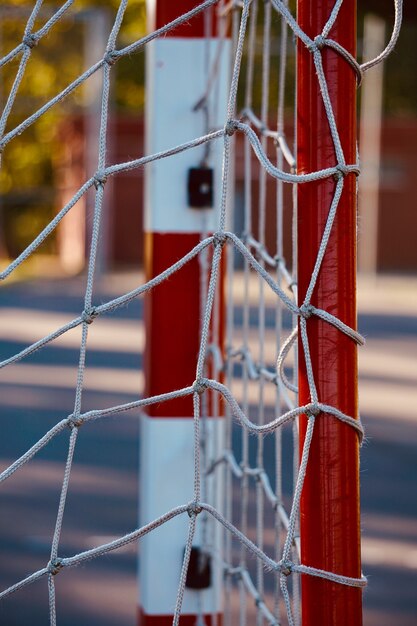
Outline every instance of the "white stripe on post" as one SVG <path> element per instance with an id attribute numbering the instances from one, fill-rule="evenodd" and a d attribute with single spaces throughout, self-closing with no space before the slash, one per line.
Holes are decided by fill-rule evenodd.
<path id="1" fill-rule="evenodd" d="M 204 16 L 200 15 L 148 46 L 146 76 L 146 152 L 150 154 L 172 147 L 202 135 L 224 124 L 227 103 L 230 42 L 214 36 L 208 39 L 204 38 Z M 207 165 L 214 170 L 214 209 L 194 209 L 187 206 L 187 180 L 189 168 L 200 166 L 206 153 L 203 146 L 148 165 L 145 172 L 145 264 L 148 279 L 158 274 L 190 251 L 200 240 L 202 235 L 217 230 L 223 144 L 221 139 L 211 143 Z M 202 315 L 200 297 L 200 266 L 197 257 L 149 294 L 146 301 L 147 342 L 145 358 L 146 394 L 153 395 L 191 385 L 195 378 Z M 194 443 L 192 398 L 188 397 L 151 407 L 142 421 L 141 440 L 140 525 L 145 524 L 172 508 L 193 500 Z M 140 544 L 139 623 L 143 626 L 171 626 L 174 610 L 189 520 L 184 514 L 144 537 Z M 221 562 L 212 564 L 212 585 L 203 591 L 186 590 L 180 626 L 194 626 L 198 614 L 202 612 L 208 626 L 212 616 L 221 612 Z M 148 0 L 150 30 L 160 27 L 198 4 L 193 0 Z M 207 89 L 207 51 L 211 66 L 221 50 L 216 84 L 209 95 L 210 130 L 203 111 L 192 110 Z M 221 507 L 221 489 L 216 474 L 207 484 L 207 497 L 217 508 Z M 220 545 L 220 528 L 210 523 L 209 541 L 218 553 Z M 208 423 L 208 441 L 220 441 L 210 434 L 224 422 L 221 418 L 209 418 Z M 202 545 L 201 520 L 199 516 L 194 546 Z M 216 451 L 208 449 L 208 455 L 213 456 Z"/>
<path id="2" fill-rule="evenodd" d="M 146 121 L 146 145 L 148 154 L 167 149 L 206 134 L 205 117 L 202 111 L 193 112 L 193 108 L 207 89 L 207 80 L 205 60 L 207 42 L 203 39 L 183 39 L 170 37 L 163 40 L 157 40 L 149 44 L 147 60 Z M 196 210 L 187 206 L 187 168 L 198 166 L 204 154 L 204 145 L 159 161 L 146 167 L 145 230 L 155 232 L 176 232 L 201 233 L 205 231 L 213 231 L 218 227 L 218 210 Z M 217 112 L 216 119 L 211 120 L 211 130 L 221 128 L 224 124 L 227 99 L 228 43 L 224 41 L 219 72 L 218 89 L 212 89 L 208 104 L 211 111 Z M 221 174 L 223 143 L 221 138 L 210 143 L 210 166 L 214 168 L 215 193 L 214 206 L 219 207 L 221 195 Z M 210 58 L 212 62 L 218 52 L 219 40 L 213 38 L 209 42 Z"/>
<path id="3" fill-rule="evenodd" d="M 174 507 L 192 500 L 194 469 L 193 444 L 193 420 L 186 418 L 163 418 L 145 417 L 142 423 L 141 440 L 141 452 L 142 474 L 140 501 L 142 511 L 141 524 L 151 521 Z M 140 545 L 140 594 L 142 617 L 141 623 L 155 625 L 171 623 L 176 599 L 181 568 L 189 522 L 189 517 L 185 514 L 177 517 L 144 537 Z M 212 563 L 212 585 L 204 591 L 186 590 L 183 603 L 183 617 L 193 617 L 194 621 L 200 610 L 207 617 L 221 612 L 221 568 L 220 563 Z M 221 492 L 217 475 L 209 480 L 207 499 L 217 508 L 221 507 Z M 220 420 L 208 419 L 208 441 L 212 443 L 216 439 L 214 431 L 219 425 Z M 219 546 L 221 536 L 219 525 L 210 524 L 211 530 L 215 532 L 214 538 L 210 535 L 210 545 Z M 197 530 L 193 545 L 202 545 L 201 523 L 197 523 Z"/>

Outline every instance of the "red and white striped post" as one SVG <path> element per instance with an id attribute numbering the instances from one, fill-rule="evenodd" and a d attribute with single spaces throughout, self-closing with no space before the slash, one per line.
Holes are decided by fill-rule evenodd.
<path id="1" fill-rule="evenodd" d="M 213 12 L 211 37 L 207 37 L 203 12 L 147 46 L 146 91 L 146 152 L 150 154 L 175 146 L 208 132 L 206 116 L 201 111 L 192 110 L 207 90 L 207 53 L 209 49 L 210 67 L 219 51 L 216 18 Z M 187 206 L 187 177 L 190 168 L 199 167 L 206 156 L 204 146 L 156 162 L 146 167 L 145 175 L 145 260 L 147 279 L 157 275 L 189 252 L 201 240 L 202 234 L 217 230 L 222 158 L 222 141 L 212 143 L 207 165 L 212 168 L 214 183 L 214 209 L 197 209 Z M 152 396 L 191 385 L 195 379 L 202 316 L 200 292 L 200 261 L 195 258 L 169 279 L 150 292 L 146 301 L 146 351 L 145 358 L 146 396 Z M 193 413 L 192 397 L 185 397 L 150 407 L 142 421 L 141 442 L 140 524 L 147 523 L 176 506 L 192 501 L 194 472 Z M 144 537 L 140 544 L 139 566 L 139 623 L 143 626 L 170 626 L 172 622 L 189 522 L 187 515 L 178 517 Z M 220 568 L 212 573 L 212 584 L 201 592 L 186 588 L 180 626 L 194 626 L 198 614 L 202 612 L 207 625 L 221 610 L 220 587 Z M 149 30 L 154 31 L 198 5 L 195 0 L 147 0 Z M 209 98 L 208 105 L 213 111 L 210 123 L 216 129 L 224 124 L 227 101 L 229 44 L 223 41 L 218 69 L 218 85 L 215 91 L 216 105 Z M 194 545 L 201 541 L 198 529 Z"/>
<path id="2" fill-rule="evenodd" d="M 303 564 L 352 577 L 361 577 L 360 551 L 358 437 L 352 428 L 327 414 L 320 414 L 316 421 L 301 502 L 301 556 Z M 356 328 L 356 181 L 353 173 L 346 177 L 337 214 L 312 300 L 314 306 L 327 310 L 351 327 Z M 320 402 L 335 406 L 350 416 L 357 416 L 357 361 L 356 346 L 350 338 L 320 319 L 313 317 L 308 320 L 308 332 L 312 362 Z M 297 64 L 297 102 L 298 172 L 303 173 L 334 166 L 336 158 L 311 52 L 298 41 Z M 303 302 L 313 269 L 335 187 L 333 178 L 298 186 L 298 237 L 299 299 Z M 305 575 L 302 579 L 302 626 L 358 626 L 362 625 L 361 590 Z M 356 94 L 355 73 L 343 58 L 329 47 L 322 50 L 323 64 L 346 162 L 351 164 L 356 162 Z M 311 39 L 320 34 L 334 6 L 334 0 L 298 0 L 298 23 Z M 355 56 L 356 48 L 356 0 L 346 0 L 342 5 L 330 36 Z M 310 402 L 303 351 L 300 344 L 300 405 Z M 306 430 L 306 417 L 300 418 L 300 444 L 302 448 Z"/>

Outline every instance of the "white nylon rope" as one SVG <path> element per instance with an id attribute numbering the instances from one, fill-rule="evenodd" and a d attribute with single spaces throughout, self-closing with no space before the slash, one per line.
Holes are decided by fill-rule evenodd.
<path id="1" fill-rule="evenodd" d="M 359 344 L 364 342 L 359 334 L 328 312 L 311 306 L 311 299 L 326 250 L 346 176 L 359 173 L 358 164 L 345 162 L 321 59 L 321 51 L 326 45 L 342 56 L 359 76 L 383 60 L 392 50 L 398 37 L 402 16 L 402 1 L 394 0 L 395 20 L 392 36 L 385 50 L 373 60 L 360 66 L 339 44 L 328 37 L 332 26 L 337 19 L 342 0 L 337 0 L 322 33 L 311 39 L 299 27 L 284 1 L 274 0 L 266 3 L 267 16 L 271 6 L 282 16 L 284 31 L 287 25 L 312 53 L 337 159 L 333 167 L 301 175 L 283 170 L 283 158 L 293 167 L 294 162 L 284 136 L 282 103 L 279 111 L 276 137 L 267 130 L 267 120 L 269 44 L 266 36 L 264 40 L 264 96 L 260 122 L 252 110 L 251 93 L 254 69 L 253 60 L 248 65 L 248 88 L 245 104 L 247 124 L 236 118 L 238 84 L 249 16 L 249 47 L 255 44 L 256 0 L 228 3 L 208 0 L 165 26 L 121 49 L 116 49 L 116 41 L 128 0 L 121 1 L 103 57 L 36 112 L 6 134 L 5 129 L 19 91 L 19 86 L 34 48 L 72 6 L 73 0 L 66 1 L 37 32 L 32 31 L 42 5 L 42 0 L 36 0 L 26 25 L 22 42 L 0 60 L 0 67 L 21 55 L 15 78 L 0 118 L 0 151 L 51 108 L 57 104 L 99 70 L 103 72 L 102 100 L 97 171 L 25 250 L 0 273 L 2 281 L 30 257 L 90 187 L 95 187 L 95 207 L 83 311 L 75 319 L 1 362 L 0 367 L 5 367 L 39 350 L 72 328 L 83 326 L 73 414 L 64 418 L 57 416 L 57 423 L 44 436 L 0 474 L 1 483 L 29 461 L 62 431 L 69 429 L 68 451 L 50 556 L 48 564 L 0 593 L 3 598 L 42 577 L 48 577 L 50 624 L 56 625 L 54 578 L 61 570 L 100 556 L 138 539 L 178 515 L 188 514 L 190 519 L 173 623 L 178 625 L 185 588 L 186 574 L 198 515 L 203 512 L 225 528 L 227 534 L 242 546 L 238 569 L 227 562 L 225 570 L 239 578 L 241 592 L 252 596 L 258 607 L 258 623 L 278 624 L 276 595 L 274 615 L 266 605 L 263 596 L 263 567 L 278 573 L 289 625 L 297 625 L 299 618 L 292 605 L 286 581 L 293 572 L 327 579 L 339 584 L 360 587 L 366 585 L 366 578 L 350 578 L 338 573 L 305 566 L 293 557 L 293 547 L 298 545 L 297 524 L 299 505 L 315 423 L 323 411 L 355 429 L 361 440 L 363 432 L 360 420 L 345 414 L 336 407 L 321 403 L 316 388 L 308 341 L 308 320 L 314 315 L 333 326 Z M 149 524 L 109 543 L 69 557 L 59 557 L 59 547 L 74 452 L 80 427 L 92 421 L 187 395 L 193 396 L 195 445 L 194 496 L 192 503 L 182 503 Z M 241 10 L 227 114 L 223 128 L 209 132 L 203 136 L 161 152 L 110 166 L 105 161 L 111 68 L 115 62 L 140 50 L 149 42 L 218 3 L 225 15 L 229 9 Z M 106 303 L 94 305 L 94 273 L 99 237 L 104 188 L 107 178 L 206 144 L 221 138 L 224 142 L 222 192 L 218 232 L 202 241 L 179 261 L 145 284 Z M 101 315 L 109 313 L 154 288 L 210 246 L 214 248 L 209 278 L 195 381 L 185 388 L 104 409 L 82 412 L 82 395 L 89 325 Z M 276 404 L 276 415 L 272 420 L 255 422 L 249 418 L 249 399 L 245 395 L 242 408 L 226 386 L 217 380 L 205 377 L 205 362 L 210 350 L 210 325 L 216 313 L 220 263 L 225 246 L 243 255 L 245 267 L 245 290 L 248 295 L 249 267 L 261 280 L 261 301 L 265 283 L 284 307 L 300 319 L 301 337 L 312 401 L 304 406 L 293 406 L 281 415 Z M 251 219 L 250 196 L 251 150 L 262 167 L 262 181 L 268 174 L 277 180 L 282 195 L 282 183 L 303 184 L 333 176 L 338 180 L 306 298 L 300 305 L 296 302 L 294 281 L 282 260 L 282 243 L 278 242 L 278 258 L 271 257 L 264 245 L 264 226 L 265 182 L 261 186 L 261 227 L 258 242 L 250 235 Z M 228 447 L 221 459 L 242 482 L 242 496 L 245 501 L 240 530 L 201 497 L 200 428 L 201 395 L 208 390 L 224 399 L 231 413 L 243 428 L 243 462 L 240 467 Z M 286 423 L 295 423 L 300 414 L 308 415 L 308 427 L 290 513 L 286 513 L 263 468 L 262 446 L 256 468 L 248 467 L 248 433 L 263 434 L 275 431 Z M 285 529 L 285 539 L 280 558 L 268 556 L 263 550 L 260 529 L 264 521 L 258 517 L 258 546 L 248 539 L 247 498 L 249 477 L 257 479 L 260 509 L 264 498 L 276 509 L 279 523 Z M 245 243 L 234 233 L 226 230 L 232 136 L 237 132 L 245 135 L 247 189 L 245 227 Z M 277 373 L 272 376 L 261 355 L 259 364 L 255 366 L 249 351 L 249 309 L 245 304 L 243 329 L 244 381 L 249 382 L 251 367 L 257 369 L 261 385 L 275 377 L 279 384 L 295 393 L 297 387 L 284 373 L 285 359 L 295 339 L 294 330 L 279 351 Z M 246 566 L 246 550 L 253 554 L 260 565 L 255 586 Z M 277 167 L 267 158 L 266 139 L 273 135 L 279 148 Z M 271 259 L 276 261 L 277 278 L 273 279 L 264 267 Z M 293 290 L 290 297 L 282 286 L 283 278 Z M 264 346 L 264 325 L 262 321 L 260 339 Z M 250 250 L 251 246 L 259 256 L 258 261 Z M 216 355 L 217 337 L 211 352 Z M 261 136 L 261 141 L 250 125 L 256 128 Z M 240 623 L 244 626 L 246 620 L 241 614 Z M 282 198 L 278 212 L 282 212 Z"/>

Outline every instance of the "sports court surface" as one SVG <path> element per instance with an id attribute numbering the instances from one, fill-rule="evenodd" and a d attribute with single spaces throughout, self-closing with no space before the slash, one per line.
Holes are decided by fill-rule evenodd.
<path id="1" fill-rule="evenodd" d="M 366 626 L 415 626 L 417 619 L 417 505 L 415 494 L 417 463 L 417 280 L 385 277 L 374 283 L 359 282 L 359 328 L 368 341 L 360 351 L 360 403 L 367 439 L 362 450 L 361 478 L 362 490 L 363 568 L 370 581 L 364 597 Z M 70 555 L 126 533 L 137 527 L 139 415 L 122 415 L 88 424 L 80 434 L 71 479 L 60 552 Z M 2 437 L 0 441 L 1 470 L 15 459 L 57 421 L 72 411 L 79 343 L 79 329 L 73 330 L 35 355 L 0 371 Z M 47 563 L 64 467 L 67 437 L 58 437 L 30 462 L 0 487 L 0 584 L 2 589 Z M 136 546 L 132 546 L 64 572 L 57 580 L 57 611 L 59 626 L 135 626 L 137 605 Z M 84 410 L 134 400 L 143 387 L 142 358 L 144 335 L 142 301 L 136 300 L 126 307 L 100 319 L 90 330 Z M 82 309 L 84 277 L 67 280 L 54 278 L 13 284 L 1 289 L 0 328 L 1 360 L 69 320 Z M 9 626 L 40 626 L 48 622 L 47 587 L 43 579 L 4 600 L 0 607 L 0 623 Z M 106 276 L 96 292 L 97 302 L 130 290 L 144 279 L 138 273 Z"/>

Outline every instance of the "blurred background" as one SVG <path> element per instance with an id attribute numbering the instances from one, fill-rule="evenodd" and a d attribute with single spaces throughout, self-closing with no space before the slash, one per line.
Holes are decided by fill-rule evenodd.
<path id="1" fill-rule="evenodd" d="M 399 43 L 387 62 L 367 74 L 359 93 L 359 139 L 362 169 L 358 222 L 359 292 L 359 329 L 367 337 L 367 346 L 360 351 L 360 404 L 368 438 L 362 452 L 363 567 L 370 580 L 365 595 L 365 624 L 409 626 L 417 624 L 417 410 L 417 197 L 414 189 L 417 155 L 417 6 L 408 2 Z M 0 256 L 2 268 L 19 255 L 96 169 L 101 77 L 97 75 L 42 117 L 4 150 L 0 172 Z M 85 286 L 85 266 L 91 229 L 93 193 L 82 198 L 38 251 L 2 284 L 0 294 L 0 359 L 5 359 L 80 313 Z M 138 415 L 130 415 L 90 426 L 80 439 L 72 477 L 62 548 L 68 555 L 127 532 L 137 526 Z M 55 422 L 72 411 L 80 335 L 75 329 L 41 352 L 0 372 L 2 438 L 0 442 L 0 461 L 2 469 L 20 455 Z M 2 589 L 45 563 L 62 479 L 66 440 L 58 439 L 2 486 L 0 529 L 0 581 Z M 5 131 L 14 128 L 102 56 L 119 1 L 76 1 L 76 8 L 55 26 L 33 53 Z M 136 621 L 136 552 L 134 546 L 68 573 L 58 583 L 59 624 L 132 626 Z M 106 184 L 104 223 L 101 234 L 96 299 L 105 301 L 136 286 L 143 280 L 143 171 L 139 169 L 117 175 Z M 91 329 L 84 410 L 136 399 L 143 387 L 142 362 L 144 339 L 142 302 L 136 301 Z M 113 69 L 108 164 L 124 161 L 143 155 L 144 56 L 138 53 L 120 61 Z M 391 0 L 359 1 L 358 58 L 372 58 L 389 37 L 394 19 Z M 0 607 L 1 625 L 47 624 L 46 586 L 41 582 L 6 600 Z M 0 6 L 0 59 L 20 42 L 32 1 L 9 0 Z M 145 1 L 130 0 L 118 41 L 121 47 L 146 33 Z M 0 100 L 3 106 L 16 72 L 16 62 L 0 68 Z M 242 222 L 243 168 L 237 166 L 236 229 Z M 291 215 L 285 217 L 285 247 L 291 252 Z M 45 1 L 40 24 L 50 17 L 58 5 Z M 294 58 L 289 58 L 289 94 L 294 80 Z M 273 48 L 272 67 L 278 56 L 278 45 Z M 288 130 L 292 127 L 289 97 Z M 271 93 L 277 76 L 271 73 Z"/>
<path id="2" fill-rule="evenodd" d="M 417 166 L 417 77 L 412 68 L 417 56 L 417 8 L 406 5 L 402 32 L 395 50 L 381 68 L 369 72 L 359 93 L 359 112 L 367 111 L 366 129 L 359 132 L 363 170 L 361 185 L 367 208 L 359 213 L 359 268 L 374 273 L 412 273 L 417 271 L 417 255 L 413 174 Z M 0 258 L 15 258 L 96 169 L 96 137 L 101 94 L 100 77 L 98 73 L 58 105 L 53 107 L 4 151 L 0 176 L 1 203 L 0 208 L 1 229 Z M 118 3 L 82 0 L 52 29 L 31 59 L 8 123 L 8 129 L 14 127 L 62 89 L 101 57 Z M 102 267 L 108 269 L 137 266 L 142 262 L 143 170 L 133 170 L 111 180 L 106 191 L 107 200 L 106 227 L 102 234 Z M 136 54 L 123 59 L 113 70 L 112 112 L 109 131 L 110 143 L 108 163 L 119 162 L 143 153 L 144 54 Z M 44 255 L 54 255 L 57 267 L 69 274 L 81 271 L 84 266 L 89 230 L 88 214 L 91 197 L 87 195 L 64 220 L 56 235 L 47 239 L 34 262 L 39 263 Z M 364 0 L 359 3 L 358 34 L 358 54 L 369 58 L 376 49 L 380 50 L 391 33 L 394 12 L 390 0 Z M 0 49 L 2 56 L 20 41 L 31 3 L 26 0 L 10 0 L 1 6 Z M 146 32 L 146 14 L 144 0 L 132 0 L 128 5 L 118 41 L 120 45 L 126 45 Z M 0 94 L 7 95 L 14 79 L 15 67 L 13 63 L 2 68 L 0 79 Z M 288 76 L 288 126 L 291 127 L 292 86 L 294 78 L 294 58 L 290 56 Z M 271 71 L 271 110 L 276 109 L 277 74 Z M 44 19 L 52 15 L 54 4 L 46 2 L 42 14 Z M 278 57 L 278 44 L 272 50 L 272 64 Z M 260 91 L 255 91 L 255 108 L 260 106 Z M 277 18 L 273 25 L 278 34 L 279 23 Z"/>

